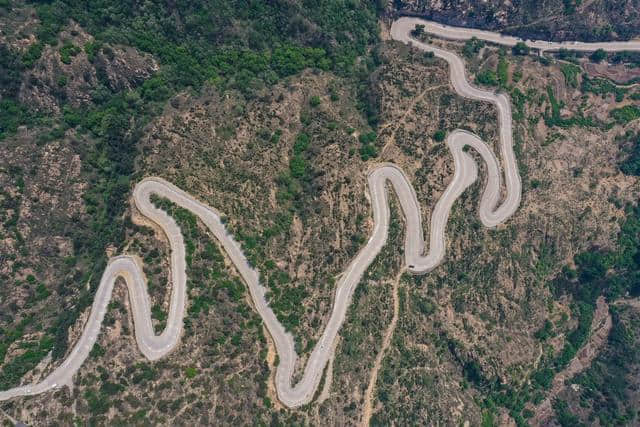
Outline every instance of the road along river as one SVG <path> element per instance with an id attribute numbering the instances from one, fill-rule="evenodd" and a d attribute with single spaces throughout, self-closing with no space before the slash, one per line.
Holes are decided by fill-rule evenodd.
<path id="1" fill-rule="evenodd" d="M 279 358 L 275 379 L 278 397 L 288 408 L 310 403 L 320 382 L 322 374 L 334 348 L 333 344 L 342 325 L 353 293 L 364 273 L 386 242 L 390 218 L 387 184 L 391 185 L 399 199 L 406 220 L 405 261 L 407 270 L 415 274 L 424 274 L 438 265 L 444 258 L 446 246 L 445 232 L 447 222 L 453 203 L 478 177 L 477 165 L 471 156 L 463 150 L 467 145 L 477 151 L 487 165 L 487 182 L 480 202 L 479 217 L 485 226 L 494 227 L 508 219 L 520 205 L 521 183 L 513 150 L 511 108 L 508 96 L 472 87 L 465 77 L 464 63 L 455 53 L 411 39 L 410 32 L 417 24 L 429 25 L 425 30 L 449 38 L 462 39 L 474 36 L 504 44 L 517 42 L 492 33 L 443 26 L 414 18 L 400 18 L 391 27 L 392 38 L 433 53 L 449 63 L 451 84 L 458 94 L 471 99 L 490 102 L 498 109 L 500 153 L 503 163 L 506 196 L 500 201 L 502 175 L 498 160 L 488 145 L 475 135 L 461 130 L 452 131 L 446 142 L 453 157 L 455 168 L 454 176 L 434 208 L 430 223 L 428 249 L 426 255 L 420 208 L 414 189 L 401 169 L 393 164 L 378 164 L 367 176 L 374 221 L 373 231 L 366 245 L 349 264 L 337 284 L 332 312 L 322 335 L 312 352 L 299 382 L 292 386 L 292 379 L 297 358 L 293 338 L 279 322 L 265 299 L 266 289 L 260 282 L 259 273 L 250 266 L 238 243 L 226 230 L 219 213 L 173 185 L 159 178 L 146 178 L 137 184 L 133 192 L 133 200 L 140 213 L 156 224 L 166 233 L 171 249 L 171 299 L 166 329 L 156 336 L 151 323 L 150 302 L 143 271 L 135 257 L 124 255 L 112 258 L 102 276 L 87 323 L 80 338 L 66 359 L 42 381 L 0 392 L 0 400 L 41 393 L 71 383 L 74 375 L 88 356 L 97 339 L 117 278 L 123 278 L 127 284 L 135 328 L 135 337 L 141 352 L 150 360 L 156 360 L 168 354 L 179 343 L 186 304 L 186 271 L 184 239 L 176 222 L 162 210 L 155 207 L 150 200 L 152 194 L 166 198 L 196 215 L 212 232 L 248 286 L 254 305 L 274 341 Z M 618 43 L 603 46 L 610 50 L 617 50 Z M 592 50 L 604 45 L 598 44 L 584 50 Z"/>

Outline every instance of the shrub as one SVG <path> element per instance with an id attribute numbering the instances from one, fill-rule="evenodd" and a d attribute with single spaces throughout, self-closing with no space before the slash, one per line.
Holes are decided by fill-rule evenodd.
<path id="1" fill-rule="evenodd" d="M 607 53 L 602 49 L 597 50 L 591 54 L 590 58 L 593 62 L 597 62 L 598 63 L 602 61 L 607 57 Z"/>
<path id="2" fill-rule="evenodd" d="M 190 379 L 194 378 L 197 375 L 198 371 L 195 367 L 187 367 L 185 370 L 185 376 Z"/>
<path id="3" fill-rule="evenodd" d="M 320 97 L 316 95 L 317 96 L 312 96 L 310 100 L 310 105 L 313 107 L 317 107 L 320 105 L 321 101 Z"/>
<path id="4" fill-rule="evenodd" d="M 28 47 L 25 53 L 22 58 L 22 62 L 27 68 L 31 68 L 35 63 L 41 56 L 43 49 L 44 45 L 40 42 L 36 42 Z"/>
<path id="5" fill-rule="evenodd" d="M 528 55 L 530 52 L 530 48 L 523 42 L 518 42 L 514 47 L 513 45 L 512 51 L 514 55 Z"/>
<path id="6" fill-rule="evenodd" d="M 629 175 L 640 176 L 640 133 L 634 137 L 630 148 L 624 150 L 628 153 L 628 157 L 621 163 L 620 168 L 624 174 Z"/>
<path id="7" fill-rule="evenodd" d="M 537 331 L 534 335 L 535 338 L 539 340 L 543 341 L 547 339 L 552 336 L 553 332 L 553 325 L 548 319 L 546 320 L 545 321 L 544 326 Z"/>
<path id="8" fill-rule="evenodd" d="M 359 136 L 359 140 L 362 144 L 359 151 L 362 160 L 365 161 L 378 155 L 376 147 L 373 144 L 377 138 L 376 132 L 372 132 L 364 133 Z"/>
<path id="9" fill-rule="evenodd" d="M 27 116 L 27 111 L 22 105 L 11 99 L 4 100 L 0 100 L 0 141 L 7 135 L 15 133 L 19 125 L 23 124 Z"/>
<path id="10" fill-rule="evenodd" d="M 67 42 L 59 50 L 61 61 L 66 64 L 71 64 L 71 58 L 77 55 L 81 50 L 80 48 L 68 42 Z"/>
<path id="11" fill-rule="evenodd" d="M 636 105 L 626 105 L 626 106 L 619 108 L 610 111 L 610 115 L 617 123 L 625 124 L 636 119 L 640 118 L 640 107 Z"/>
<path id="12" fill-rule="evenodd" d="M 476 76 L 476 82 L 483 85 L 492 86 L 496 86 L 498 83 L 497 74 L 492 70 L 485 70 L 480 72 Z"/>
<path id="13" fill-rule="evenodd" d="M 444 130 L 437 130 L 434 134 L 433 138 L 434 138 L 435 141 L 440 142 L 444 141 L 446 134 Z"/>
<path id="14" fill-rule="evenodd" d="M 477 54 L 485 45 L 485 42 L 476 38 L 477 37 L 473 37 L 466 41 L 463 49 L 463 53 L 465 57 L 470 58 Z"/>
<path id="15" fill-rule="evenodd" d="M 376 140 L 377 136 L 375 132 L 367 132 L 369 133 L 364 133 L 359 136 L 359 141 L 363 144 L 367 144 L 372 143 Z"/>
<path id="16" fill-rule="evenodd" d="M 100 49 L 101 49 L 102 45 L 100 42 L 96 41 L 89 41 L 91 42 L 87 42 L 84 46 L 84 50 L 87 55 L 90 62 L 94 62 L 96 56 Z"/>
<path id="17" fill-rule="evenodd" d="M 418 38 L 422 36 L 425 33 L 424 28 L 425 30 L 425 25 L 420 24 L 416 24 L 413 30 L 411 30 L 411 35 L 414 37 Z"/>
<path id="18" fill-rule="evenodd" d="M 561 64 L 561 70 L 564 76 L 566 83 L 570 86 L 576 88 L 578 85 L 577 77 L 581 71 L 580 67 L 572 64 Z"/>
<path id="19" fill-rule="evenodd" d="M 306 134 L 305 133 L 301 133 L 297 135 L 294 145 L 293 150 L 294 154 L 297 155 L 301 154 L 305 151 L 306 151 L 309 146 L 310 141 L 310 137 Z"/>
<path id="20" fill-rule="evenodd" d="M 545 368 L 536 371 L 532 376 L 532 378 L 536 384 L 540 386 L 545 389 L 548 389 L 551 385 L 554 375 L 554 371 L 549 368 Z"/>
<path id="21" fill-rule="evenodd" d="M 307 162 L 302 156 L 298 154 L 293 156 L 290 161 L 290 166 L 289 164 L 291 176 L 295 178 L 304 178 L 307 174 Z"/>
<path id="22" fill-rule="evenodd" d="M 370 158 L 374 158 L 378 155 L 377 150 L 375 146 L 368 144 L 361 146 L 359 153 L 360 152 L 361 160 L 365 161 L 369 160 Z"/>
<path id="23" fill-rule="evenodd" d="M 504 87 L 507 85 L 508 81 L 508 76 L 509 64 L 505 58 L 501 57 L 497 66 L 497 78 L 500 85 Z"/>

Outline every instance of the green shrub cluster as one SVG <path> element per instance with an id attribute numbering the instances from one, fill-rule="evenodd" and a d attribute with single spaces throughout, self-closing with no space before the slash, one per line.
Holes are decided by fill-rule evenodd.
<path id="1" fill-rule="evenodd" d="M 509 79 L 508 73 L 509 71 L 509 64 L 505 57 L 501 56 L 498 63 L 497 68 L 497 72 L 496 74 L 498 82 L 501 87 L 506 87 L 508 83 Z"/>
<path id="2" fill-rule="evenodd" d="M 610 115 L 617 123 L 625 124 L 637 119 L 640 118 L 640 106 L 632 104 L 617 108 L 610 111 Z"/>
<path id="3" fill-rule="evenodd" d="M 581 89 L 584 92 L 589 92 L 603 97 L 608 94 L 612 94 L 615 96 L 616 102 L 620 102 L 624 100 L 624 96 L 628 91 L 628 89 L 613 84 L 610 80 L 598 78 L 590 79 L 587 74 L 583 74 Z"/>
<path id="4" fill-rule="evenodd" d="M 599 63 L 603 61 L 607 57 L 607 53 L 603 49 L 599 49 L 595 51 L 590 55 L 590 59 L 594 62 Z"/>
<path id="5" fill-rule="evenodd" d="M 468 58 L 471 58 L 479 53 L 481 49 L 485 46 L 485 42 L 476 38 L 477 37 L 473 37 L 466 41 L 463 48 L 463 55 Z"/>
<path id="6" fill-rule="evenodd" d="M 530 51 L 530 48 L 523 42 L 517 42 L 515 46 L 514 45 L 511 52 L 515 55 L 528 55 Z"/>
<path id="7" fill-rule="evenodd" d="M 550 104 L 550 114 L 548 110 L 544 116 L 545 124 L 549 127 L 557 126 L 566 128 L 571 126 L 592 127 L 596 127 L 600 125 L 590 117 L 586 117 L 580 112 L 572 117 L 566 118 L 561 117 L 560 111 L 563 105 L 557 99 L 554 94 L 552 87 L 548 85 L 547 89 L 547 93 Z"/>
<path id="8" fill-rule="evenodd" d="M 70 64 L 73 56 L 74 57 L 82 51 L 79 47 L 74 45 L 70 42 L 65 42 L 59 51 L 61 60 L 64 64 Z"/>
<path id="9" fill-rule="evenodd" d="M 623 63 L 625 64 L 629 64 L 635 67 L 640 67 L 640 52 L 634 51 L 620 51 L 622 52 L 617 52 L 611 55 L 609 59 L 612 63 L 619 64 Z"/>
<path id="10" fill-rule="evenodd" d="M 476 82 L 479 84 L 489 86 L 496 86 L 498 83 L 498 78 L 495 71 L 488 69 L 477 73 L 476 76 Z"/>
<path id="11" fill-rule="evenodd" d="M 34 115 L 28 111 L 28 109 L 18 101 L 18 93 L 21 83 L 21 73 L 25 66 L 23 60 L 17 52 L 4 45 L 0 44 L 0 141 L 9 135 L 14 134 L 19 126 L 28 123 L 34 119 Z"/>
<path id="12" fill-rule="evenodd" d="M 574 88 L 578 88 L 578 81 L 577 77 L 581 74 L 581 68 L 577 66 L 572 64 L 562 63 L 561 66 L 561 70 L 564 76 L 566 84 Z"/>
<path id="13" fill-rule="evenodd" d="M 433 137 L 435 141 L 439 142 L 443 142 L 446 136 L 446 132 L 444 130 L 440 129 L 435 132 Z"/>
<path id="14" fill-rule="evenodd" d="M 624 174 L 636 176 L 640 176 L 640 133 L 638 133 L 634 136 L 632 133 L 626 136 L 631 139 L 630 145 L 624 148 L 624 151 L 626 151 L 627 157 L 621 162 L 620 167 L 621 170 Z"/>
<path id="15" fill-rule="evenodd" d="M 359 136 L 359 140 L 361 144 L 359 151 L 362 160 L 365 161 L 377 157 L 378 153 L 376 148 L 375 143 L 377 136 L 375 132 L 371 131 L 371 132 L 364 133 Z"/>
<path id="16" fill-rule="evenodd" d="M 612 319 L 612 328 L 609 335 L 607 344 L 601 354 L 594 360 L 589 368 L 574 378 L 573 382 L 581 386 L 580 406 L 592 409 L 588 422 L 592 422 L 598 419 L 600 425 L 635 425 L 638 421 L 637 408 L 634 407 L 633 399 L 629 399 L 628 390 L 634 389 L 633 378 L 634 367 L 640 363 L 640 354 L 637 350 L 639 344 L 638 331 L 633 329 L 634 321 L 638 322 L 638 316 L 632 317 L 629 323 L 622 320 L 623 315 L 618 307 L 612 307 L 611 311 Z M 563 414 L 570 416 L 569 420 L 574 420 L 573 415 L 567 407 L 555 412 L 560 420 Z"/>

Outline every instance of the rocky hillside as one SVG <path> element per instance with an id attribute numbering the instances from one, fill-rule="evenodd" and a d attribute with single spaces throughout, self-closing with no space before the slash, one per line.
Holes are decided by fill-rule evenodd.
<path id="1" fill-rule="evenodd" d="M 426 220 L 450 179 L 454 167 L 443 139 L 456 127 L 474 131 L 497 149 L 496 110 L 490 105 L 461 98 L 449 87 L 446 63 L 388 39 L 385 7 L 427 15 L 453 23 L 505 29 L 553 16 L 539 25 L 557 25 L 549 35 L 573 38 L 576 22 L 613 28 L 608 37 L 628 37 L 623 25 L 635 25 L 631 2 L 607 9 L 602 2 L 531 4 L 480 2 L 415 4 L 338 0 L 316 2 L 262 1 L 32 2 L 0 1 L 0 389 L 36 380 L 59 364 L 79 336 L 107 258 L 124 253 L 137 255 L 144 262 L 156 331 L 164 327 L 170 292 L 167 243 L 162 234 L 139 222 L 130 201 L 131 188 L 141 177 L 158 174 L 218 209 L 269 287 L 268 299 L 280 321 L 295 335 L 301 367 L 324 327 L 333 299 L 335 280 L 370 235 L 372 220 L 366 189 L 366 172 L 381 161 L 399 164 L 412 180 Z M 452 43 L 430 39 L 462 55 L 474 84 L 508 93 L 513 103 L 515 147 L 523 182 L 522 206 L 506 225 L 489 231 L 476 218 L 486 171 L 454 206 L 448 229 L 447 261 L 421 278 L 402 274 L 403 216 L 393 201 L 390 239 L 358 288 L 330 364 L 315 403 L 292 411 L 281 406 L 273 389 L 276 354 L 243 284 L 214 240 L 194 217 L 163 200 L 155 201 L 180 223 L 188 248 L 189 301 L 181 345 L 165 359 L 149 363 L 137 349 L 125 285 L 117 283 L 98 343 L 68 389 L 0 403 L 3 413 L 29 424 L 161 424 L 194 425 L 387 424 L 556 425 L 636 423 L 638 359 L 627 354 L 638 342 L 638 296 L 640 292 L 640 210 L 635 206 L 640 192 L 640 92 L 637 86 L 615 84 L 633 79 L 639 68 L 633 57 L 588 58 L 567 52 L 557 57 L 530 57 L 477 42 Z"/>

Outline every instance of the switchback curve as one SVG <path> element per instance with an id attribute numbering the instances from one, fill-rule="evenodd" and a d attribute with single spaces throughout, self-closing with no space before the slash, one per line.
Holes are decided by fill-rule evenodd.
<path id="1" fill-rule="evenodd" d="M 466 145 L 475 148 L 487 165 L 488 178 L 479 209 L 479 216 L 484 226 L 493 227 L 508 219 L 519 206 L 521 194 L 521 185 L 512 145 L 511 112 L 508 97 L 472 87 L 466 79 L 463 61 L 454 53 L 419 42 L 412 41 L 419 49 L 432 52 L 449 63 L 451 82 L 455 90 L 464 97 L 491 102 L 498 108 L 501 155 L 504 163 L 506 195 L 500 206 L 501 173 L 497 159 L 489 147 L 477 136 L 462 130 L 452 131 L 446 142 L 453 156 L 455 168 L 454 177 L 437 203 L 431 217 L 428 252 L 426 256 L 419 204 L 413 187 L 401 169 L 393 164 L 381 164 L 370 171 L 367 178 L 373 212 L 374 224 L 372 234 L 365 246 L 350 263 L 337 284 L 332 312 L 323 332 L 309 358 L 301 380 L 295 385 L 291 384 L 297 357 L 293 338 L 279 322 L 265 299 L 266 289 L 260 284 L 259 273 L 250 266 L 239 245 L 226 230 L 218 212 L 171 184 L 159 178 L 146 178 L 137 184 L 133 192 L 133 200 L 141 214 L 157 224 L 167 235 L 171 249 L 171 276 L 173 284 L 167 326 L 161 335 L 155 335 L 151 322 L 149 298 L 142 269 L 135 257 L 124 255 L 112 258 L 103 274 L 86 326 L 80 338 L 64 362 L 41 382 L 0 392 L 0 400 L 41 393 L 70 383 L 95 343 L 110 300 L 116 279 L 122 276 L 128 287 L 137 343 L 142 353 L 150 360 L 156 360 L 168 354 L 180 342 L 186 301 L 186 274 L 184 241 L 179 228 L 172 218 L 151 203 L 151 194 L 166 198 L 196 215 L 212 232 L 248 286 L 254 305 L 273 339 L 280 360 L 275 379 L 278 397 L 288 408 L 310 403 L 319 384 L 323 370 L 333 351 L 333 344 L 342 325 L 355 288 L 366 270 L 386 242 L 390 218 L 387 186 L 389 182 L 397 195 L 406 220 L 405 261 L 408 270 L 415 274 L 423 274 L 434 268 L 443 260 L 446 247 L 445 235 L 447 220 L 454 202 L 477 177 L 477 166 L 472 157 L 463 150 Z M 409 41 L 408 30 L 394 25 L 391 32 L 395 40 Z"/>

